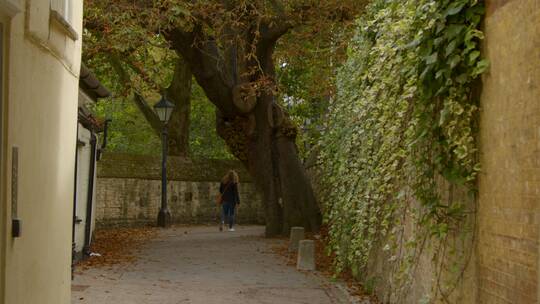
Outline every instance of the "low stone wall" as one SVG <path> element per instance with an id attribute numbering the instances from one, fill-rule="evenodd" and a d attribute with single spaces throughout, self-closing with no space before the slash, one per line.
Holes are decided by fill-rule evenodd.
<path id="1" fill-rule="evenodd" d="M 264 210 L 262 206 L 262 198 L 246 171 L 240 162 L 228 160 L 188 160 L 180 158 L 171 157 L 168 163 L 168 201 L 174 223 L 187 224 L 217 223 L 221 213 L 215 202 L 215 198 L 219 190 L 219 182 L 221 178 L 230 168 L 239 172 L 241 182 L 239 186 L 241 204 L 237 214 L 237 222 L 241 224 L 264 224 Z M 128 154 L 105 154 L 98 164 L 96 223 L 98 227 L 123 226 L 135 226 L 155 223 L 161 202 L 161 186 L 160 159 L 156 157 L 127 155 Z"/>

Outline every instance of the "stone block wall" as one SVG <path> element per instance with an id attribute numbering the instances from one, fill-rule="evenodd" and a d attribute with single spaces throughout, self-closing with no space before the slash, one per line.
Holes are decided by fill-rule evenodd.
<path id="1" fill-rule="evenodd" d="M 490 70 L 483 78 L 483 90 L 481 104 L 481 123 L 480 140 L 482 172 L 479 181 L 479 191 L 477 263 L 479 277 L 478 286 L 478 303 L 540 303 L 538 295 L 540 218 L 540 0 L 487 0 L 487 16 L 485 22 L 485 53 L 491 64 Z"/>
<path id="2" fill-rule="evenodd" d="M 392 251 L 383 249 L 387 241 L 381 241 L 378 248 L 372 252 L 368 266 L 367 271 L 359 276 L 366 285 L 372 285 L 379 299 L 383 303 L 443 303 L 434 301 L 442 294 L 438 291 L 437 281 L 444 292 L 451 289 L 453 293 L 445 298 L 447 303 L 476 304 L 476 287 L 477 275 L 475 265 L 475 235 L 474 231 L 475 223 L 474 215 L 471 215 L 460 223 L 460 231 L 449 231 L 446 245 L 439 244 L 434 238 L 429 239 L 429 244 L 427 244 L 416 258 L 409 277 L 403 281 L 402 289 L 398 289 L 393 280 L 400 275 L 398 270 L 393 263 L 387 263 L 394 256 L 404 259 L 405 250 Z M 464 203 L 467 213 L 473 214 L 476 207 L 475 196 L 465 188 L 448 183 L 444 178 L 439 176 L 437 179 L 438 191 L 441 197 L 441 203 L 448 205 L 452 202 L 460 202 Z M 412 214 L 403 214 L 404 240 L 416 239 L 419 244 L 423 242 L 422 234 L 417 231 Z M 419 203 L 415 201 L 412 193 L 407 193 L 412 206 L 420 208 Z M 464 271 L 460 273 L 441 270 L 454 268 Z M 441 253 L 445 250 L 452 253 Z"/>
<path id="3" fill-rule="evenodd" d="M 215 202 L 219 189 L 219 182 L 222 176 L 230 169 L 234 169 L 239 173 L 241 182 L 239 186 L 239 190 L 241 203 L 237 215 L 237 223 L 242 224 L 264 224 L 264 210 L 262 206 L 262 198 L 240 162 L 225 160 L 198 160 L 192 161 L 173 157 L 168 164 L 169 173 L 168 194 L 168 201 L 174 223 L 183 224 L 195 224 L 218 223 L 220 212 Z M 98 164 L 97 199 L 96 220 L 98 227 L 147 225 L 155 223 L 161 202 L 161 191 L 160 158 L 119 154 L 106 154 Z"/>

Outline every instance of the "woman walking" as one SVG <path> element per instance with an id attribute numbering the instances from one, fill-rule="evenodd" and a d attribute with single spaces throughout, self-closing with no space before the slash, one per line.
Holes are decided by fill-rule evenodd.
<path id="1" fill-rule="evenodd" d="M 220 186 L 221 202 L 222 211 L 221 216 L 220 230 L 221 232 L 226 221 L 229 226 L 229 231 L 234 231 L 234 224 L 235 208 L 239 205 L 240 201 L 238 191 L 238 187 L 239 179 L 238 175 L 234 170 L 230 170 L 222 179 Z"/>

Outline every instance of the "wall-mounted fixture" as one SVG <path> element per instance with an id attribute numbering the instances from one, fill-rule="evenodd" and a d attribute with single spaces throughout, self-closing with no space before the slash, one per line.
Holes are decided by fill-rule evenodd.
<path id="1" fill-rule="evenodd" d="M 18 147 L 12 147 L 12 161 L 11 184 L 11 205 L 12 237 L 17 238 L 21 236 L 22 232 L 22 221 L 18 217 L 18 169 L 19 151 Z"/>

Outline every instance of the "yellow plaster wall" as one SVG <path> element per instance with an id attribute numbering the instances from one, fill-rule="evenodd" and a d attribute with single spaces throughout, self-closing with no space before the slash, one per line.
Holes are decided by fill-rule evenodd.
<path id="1" fill-rule="evenodd" d="M 480 140 L 482 172 L 479 181 L 479 193 L 477 263 L 479 277 L 478 286 L 478 303 L 496 304 L 501 303 L 538 303 L 538 274 L 540 212 L 540 0 L 515 0 L 511 1 L 489 0 L 487 4 L 488 11 L 485 23 L 485 54 L 491 62 L 490 71 L 483 77 L 483 85 Z"/>
<path id="2" fill-rule="evenodd" d="M 78 73 L 80 65 L 81 40 L 74 41 L 67 37 L 60 37 L 61 29 L 49 21 L 49 0 L 27 0 L 22 12 L 15 15 L 10 21 L 7 64 L 7 90 L 5 104 L 5 127 L 7 134 L 4 189 L 8 190 L 2 203 L 5 208 L 5 272 L 3 278 L 4 296 L 3 303 L 16 304 L 70 304 L 71 268 L 71 238 L 78 89 Z M 22 221 L 22 238 L 11 239 L 10 221 L 11 189 L 11 149 L 14 145 L 19 147 L 18 216 Z M 82 0 L 73 0 L 73 27 L 81 37 L 82 19 Z"/>

